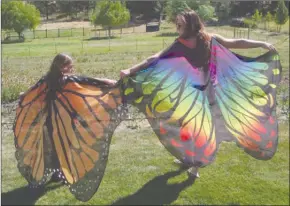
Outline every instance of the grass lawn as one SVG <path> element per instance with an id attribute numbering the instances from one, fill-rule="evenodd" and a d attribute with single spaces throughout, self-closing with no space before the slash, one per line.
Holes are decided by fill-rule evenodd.
<path id="1" fill-rule="evenodd" d="M 110 149 L 109 159 L 104 178 L 97 192 L 90 201 L 84 203 L 75 199 L 66 186 L 56 184 L 48 184 L 44 190 L 31 190 L 26 187 L 27 183 L 18 171 L 17 166 L 12 130 L 3 128 L 2 137 L 2 204 L 14 204 L 63 205 L 76 204 L 102 205 L 115 204 L 127 205 L 132 204 L 153 204 L 157 205 L 166 204 L 204 204 L 240 205 L 245 204 L 266 205 L 289 205 L 289 122 L 281 121 L 279 125 L 279 144 L 277 152 L 270 161 L 259 161 L 246 154 L 233 143 L 221 143 L 215 162 L 207 167 L 199 170 L 201 177 L 195 181 L 188 179 L 186 173 L 178 171 L 178 167 L 173 164 L 173 157 L 166 151 L 150 128 L 146 126 L 136 129 L 129 129 L 130 122 L 123 122 L 115 132 Z M 130 34 L 110 39 L 90 40 L 79 37 L 38 39 L 16 44 L 10 44 L 2 45 L 2 102 L 11 102 L 17 99 L 19 92 L 24 91 L 31 86 L 43 75 L 47 72 L 51 61 L 57 52 L 66 52 L 73 56 L 76 73 L 91 76 L 118 79 L 120 70 L 131 66 L 169 45 L 176 37 L 174 30 L 170 25 L 165 25 L 159 33 Z M 278 111 L 283 105 L 289 107 L 289 95 L 287 100 L 282 102 L 280 95 L 289 93 L 289 40 L 286 34 L 273 36 L 261 31 L 251 31 L 251 38 L 276 43 L 276 47 L 280 54 L 283 68 L 283 77 L 278 93 Z M 209 27 L 207 31 L 229 37 L 233 37 L 233 30 L 225 25 L 224 27 Z M 256 56 L 265 52 L 261 49 L 237 50 L 237 52 L 249 56 Z M 12 117 L 6 121 L 13 121 L 15 111 L 2 113 L 2 119 L 6 115 Z"/>
<path id="2" fill-rule="evenodd" d="M 213 164 L 200 170 L 201 177 L 194 182 L 188 178 L 185 172 L 180 173 L 173 163 L 173 158 L 163 147 L 149 128 L 142 128 L 137 131 L 128 129 L 116 131 L 113 137 L 110 149 L 109 159 L 104 178 L 97 192 L 90 201 L 83 203 L 76 200 L 66 187 L 55 184 L 48 184 L 45 191 L 34 194 L 26 186 L 26 182 L 17 169 L 14 153 L 13 138 L 12 134 L 5 136 L 2 141 L 2 202 L 29 204 L 53 204 L 57 205 L 64 204 L 86 204 L 99 205 L 120 204 L 124 205 L 133 204 L 179 204 L 226 204 L 289 205 L 289 128 L 286 123 L 280 125 L 280 137 L 278 150 L 273 159 L 266 161 L 256 160 L 246 154 L 232 143 L 223 143 L 220 147 L 216 160 Z"/>

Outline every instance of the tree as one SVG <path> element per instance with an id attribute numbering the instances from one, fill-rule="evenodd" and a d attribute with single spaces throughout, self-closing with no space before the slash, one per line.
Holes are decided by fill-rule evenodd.
<path id="1" fill-rule="evenodd" d="M 274 19 L 273 18 L 272 14 L 268 11 L 265 17 L 265 22 L 268 23 L 268 30 L 270 26 L 270 22 Z"/>
<path id="2" fill-rule="evenodd" d="M 231 10 L 231 2 L 217 2 L 215 8 L 215 12 L 219 21 L 220 22 L 227 21 L 229 19 Z"/>
<path id="3" fill-rule="evenodd" d="M 231 8 L 230 15 L 233 17 L 239 17 L 252 15 L 259 6 L 259 1 L 232 1 L 231 4 Z"/>
<path id="4" fill-rule="evenodd" d="M 286 6 L 285 5 L 284 0 L 280 0 L 278 3 L 278 6 L 277 11 L 275 17 L 275 21 L 277 25 L 279 25 L 278 29 L 279 33 L 281 30 L 281 26 L 285 24 L 288 20 L 289 18 L 288 14 L 288 10 Z"/>
<path id="5" fill-rule="evenodd" d="M 196 11 L 198 10 L 200 6 L 205 5 L 210 5 L 214 4 L 209 1 L 211 0 L 186 0 L 186 4 L 193 10 Z"/>
<path id="6" fill-rule="evenodd" d="M 148 22 L 149 21 L 154 18 L 156 18 L 156 19 L 160 17 L 160 13 L 164 2 L 154 1 L 128 1 L 126 4 L 126 5 L 130 12 L 130 14 L 133 14 L 133 16 L 137 16 L 142 15 L 142 19 Z"/>
<path id="7" fill-rule="evenodd" d="M 187 3 L 188 7 L 195 11 L 197 11 L 199 7 L 199 5 L 202 5 L 203 3 L 203 1 L 193 0 L 186 0 L 186 5 Z M 205 2 L 207 1 L 205 0 L 204 0 Z"/>
<path id="8" fill-rule="evenodd" d="M 209 5 L 203 5 L 199 6 L 199 7 L 197 11 L 198 14 L 203 21 L 206 21 L 212 18 L 213 18 L 215 10 L 214 7 L 213 7 Z"/>
<path id="9" fill-rule="evenodd" d="M 35 5 L 35 7 L 39 10 L 41 15 L 46 17 L 46 21 L 47 20 L 49 19 L 49 15 L 57 11 L 56 1 L 27 1 L 31 4 Z"/>
<path id="10" fill-rule="evenodd" d="M 187 4 L 185 0 L 169 0 L 165 9 L 166 11 L 167 20 L 170 22 L 175 22 L 176 16 L 181 12 L 187 9 L 191 9 L 190 8 Z"/>
<path id="11" fill-rule="evenodd" d="M 262 14 L 258 11 L 260 10 L 256 9 L 254 14 L 252 16 L 252 20 L 257 22 L 258 24 L 262 19 Z"/>
<path id="12" fill-rule="evenodd" d="M 253 14 L 251 18 L 253 22 L 253 24 L 258 26 L 262 19 L 262 14 L 258 11 L 260 10 L 256 9 L 254 14 Z"/>
<path id="13" fill-rule="evenodd" d="M 154 10 L 158 15 L 159 13 L 159 24 L 160 24 L 162 20 L 165 15 L 165 11 L 166 1 L 158 0 L 157 0 L 156 5 L 154 8 Z"/>
<path id="14" fill-rule="evenodd" d="M 111 31 L 112 27 L 122 25 L 128 22 L 130 18 L 130 14 L 124 3 L 122 3 L 119 1 L 100 1 L 102 2 L 97 2 L 96 5 L 95 10 L 91 17 L 91 22 L 95 25 L 100 25 L 105 28 L 105 27 L 108 28 L 109 32 L 109 36 L 111 36 Z"/>
<path id="15" fill-rule="evenodd" d="M 40 21 L 40 14 L 39 10 L 37 10 L 35 6 L 30 4 L 19 1 L 6 1 L 2 3 L 2 10 L 1 14 L 2 24 L 2 29 L 7 30 L 14 30 L 18 35 L 20 39 L 22 32 L 26 29 L 34 29 L 39 25 Z"/>

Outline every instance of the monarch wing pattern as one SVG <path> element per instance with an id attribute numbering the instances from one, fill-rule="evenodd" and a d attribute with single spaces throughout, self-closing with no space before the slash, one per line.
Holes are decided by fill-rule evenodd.
<path id="1" fill-rule="evenodd" d="M 216 145 L 214 127 L 212 120 L 208 101 L 203 91 L 205 82 L 201 73 L 197 68 L 194 68 L 182 57 L 159 60 L 158 63 L 123 80 L 125 86 L 123 94 L 126 102 L 137 106 L 140 111 L 144 113 L 156 134 L 159 138 L 161 142 L 167 149 L 173 155 L 187 163 L 193 165 L 204 166 L 210 163 L 214 158 L 216 150 Z"/>
<path id="2" fill-rule="evenodd" d="M 238 145 L 244 148 L 245 152 L 258 159 L 270 159 L 275 153 L 278 141 L 278 130 L 277 121 L 275 117 L 276 97 L 276 88 L 281 78 L 281 67 L 278 54 L 275 52 L 269 52 L 257 58 L 249 58 L 237 55 L 228 50 L 221 45 L 213 38 L 212 47 L 211 64 L 210 68 L 215 86 L 216 98 L 225 122 L 226 127 L 235 138 Z"/>
<path id="3" fill-rule="evenodd" d="M 110 87 L 105 83 L 96 79 L 76 76 L 65 76 L 64 81 L 64 85 L 61 90 L 52 91 L 47 89 L 45 78 L 42 79 L 25 94 L 21 99 L 17 110 L 17 114 L 14 127 L 16 154 L 19 170 L 29 183 L 35 186 L 45 183 L 47 176 L 54 172 L 59 172 L 59 177 L 63 178 L 76 198 L 82 201 L 86 201 L 90 199 L 98 189 L 104 173 L 108 157 L 109 147 L 112 134 L 122 119 L 121 98 L 119 87 Z"/>
<path id="4" fill-rule="evenodd" d="M 38 83 L 29 89 L 26 93 L 21 96 L 16 112 L 16 117 L 13 128 L 15 139 L 15 143 L 16 151 L 15 155 L 18 162 L 18 168 L 22 175 L 26 178 L 28 182 L 34 186 L 42 184 L 46 181 L 46 178 L 49 173 L 47 169 L 52 167 L 51 162 L 51 158 L 52 148 L 50 139 L 48 135 L 48 131 L 46 125 L 47 110 L 47 106 L 45 100 L 47 88 L 44 78 L 42 78 Z M 46 147 L 43 147 L 45 143 Z"/>
<path id="5" fill-rule="evenodd" d="M 53 133 L 53 139 L 60 165 L 60 169 L 64 178 L 70 186 L 70 190 L 79 200 L 86 201 L 90 199 L 98 189 L 104 173 L 108 156 L 110 142 L 113 132 L 120 122 L 120 112 L 119 112 L 121 101 L 120 92 L 118 88 L 112 88 L 97 80 L 89 78 L 69 77 L 66 84 L 61 91 L 56 93 L 56 99 L 52 102 L 51 118 Z"/>

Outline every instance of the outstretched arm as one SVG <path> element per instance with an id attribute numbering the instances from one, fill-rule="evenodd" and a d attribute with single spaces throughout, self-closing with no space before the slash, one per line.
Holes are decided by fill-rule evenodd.
<path id="1" fill-rule="evenodd" d="M 161 51 L 149 57 L 145 60 L 140 63 L 135 65 L 128 69 L 122 70 L 120 72 L 120 77 L 122 78 L 129 75 L 137 72 L 147 67 L 154 62 L 158 60 L 163 52 L 164 51 Z"/>
<path id="2" fill-rule="evenodd" d="M 104 78 L 93 78 L 98 80 L 101 81 L 102 81 L 111 86 L 114 86 L 115 85 L 117 81 L 115 80 L 108 79 Z"/>
<path id="3" fill-rule="evenodd" d="M 161 57 L 168 51 L 172 48 L 176 41 L 175 41 L 167 48 L 149 57 L 145 60 L 140 63 L 135 65 L 128 69 L 122 70 L 120 72 L 120 77 L 122 78 L 129 75 L 137 72 L 147 67 L 154 62 L 159 60 L 160 56 Z"/>
<path id="4" fill-rule="evenodd" d="M 121 78 L 122 78 L 131 74 L 138 72 L 138 71 L 143 69 L 144 68 L 145 68 L 155 61 L 159 59 L 159 55 L 158 55 L 159 53 L 156 54 L 149 57 L 145 60 L 140 63 L 133 66 L 128 69 L 122 70 L 121 69 L 120 74 Z"/>
<path id="5" fill-rule="evenodd" d="M 241 49 L 254 48 L 261 47 L 268 50 L 276 50 L 274 46 L 272 44 L 265 42 L 252 40 L 244 39 L 231 39 L 225 38 L 219 35 L 215 34 L 214 36 L 218 42 L 228 49 L 232 48 L 233 49 Z"/>

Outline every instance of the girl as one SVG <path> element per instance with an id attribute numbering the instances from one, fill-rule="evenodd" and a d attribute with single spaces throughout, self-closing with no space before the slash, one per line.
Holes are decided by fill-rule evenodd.
<path id="1" fill-rule="evenodd" d="M 62 77 L 65 75 L 69 75 L 73 74 L 74 70 L 73 67 L 74 67 L 72 58 L 68 55 L 63 53 L 60 53 L 56 55 L 53 60 L 49 70 L 46 75 L 49 86 L 52 89 L 56 89 L 56 87 L 61 86 L 57 83 L 61 81 L 61 77 Z M 114 80 L 102 78 L 95 78 L 108 84 L 112 86 L 115 85 L 116 81 Z M 20 92 L 19 96 L 20 95 L 26 94 L 24 92 Z"/>
<path id="2" fill-rule="evenodd" d="M 73 67 L 73 61 L 71 57 L 66 54 L 61 53 L 57 55 L 56 55 L 50 67 L 50 69 L 48 73 L 47 74 L 47 79 L 51 88 L 53 88 L 56 84 L 56 83 L 61 77 L 65 75 L 69 75 L 73 73 L 74 72 Z M 117 82 L 114 80 L 107 79 L 103 79 L 95 78 L 106 83 L 110 85 L 113 85 Z"/>
<path id="3" fill-rule="evenodd" d="M 64 77 L 68 75 L 72 75 L 74 71 L 73 68 L 74 67 L 72 58 L 69 55 L 61 53 L 55 56 L 53 60 L 49 70 L 44 78 L 48 86 L 48 92 L 46 96 L 46 101 L 51 101 L 49 100 L 54 99 L 55 92 L 56 90 L 60 90 L 62 89 Z M 115 85 L 116 81 L 115 80 L 105 79 L 100 79 L 94 78 L 105 83 L 110 86 L 111 86 Z M 57 173 L 53 173 L 53 174 L 50 181 L 55 182 L 61 181 L 62 179 L 58 175 Z M 57 165 L 58 159 L 56 156 L 52 157 L 53 161 L 53 165 L 54 163 L 56 167 Z M 30 92 L 30 90 L 29 89 L 26 93 L 22 92 L 19 94 L 25 96 L 26 94 Z"/>

